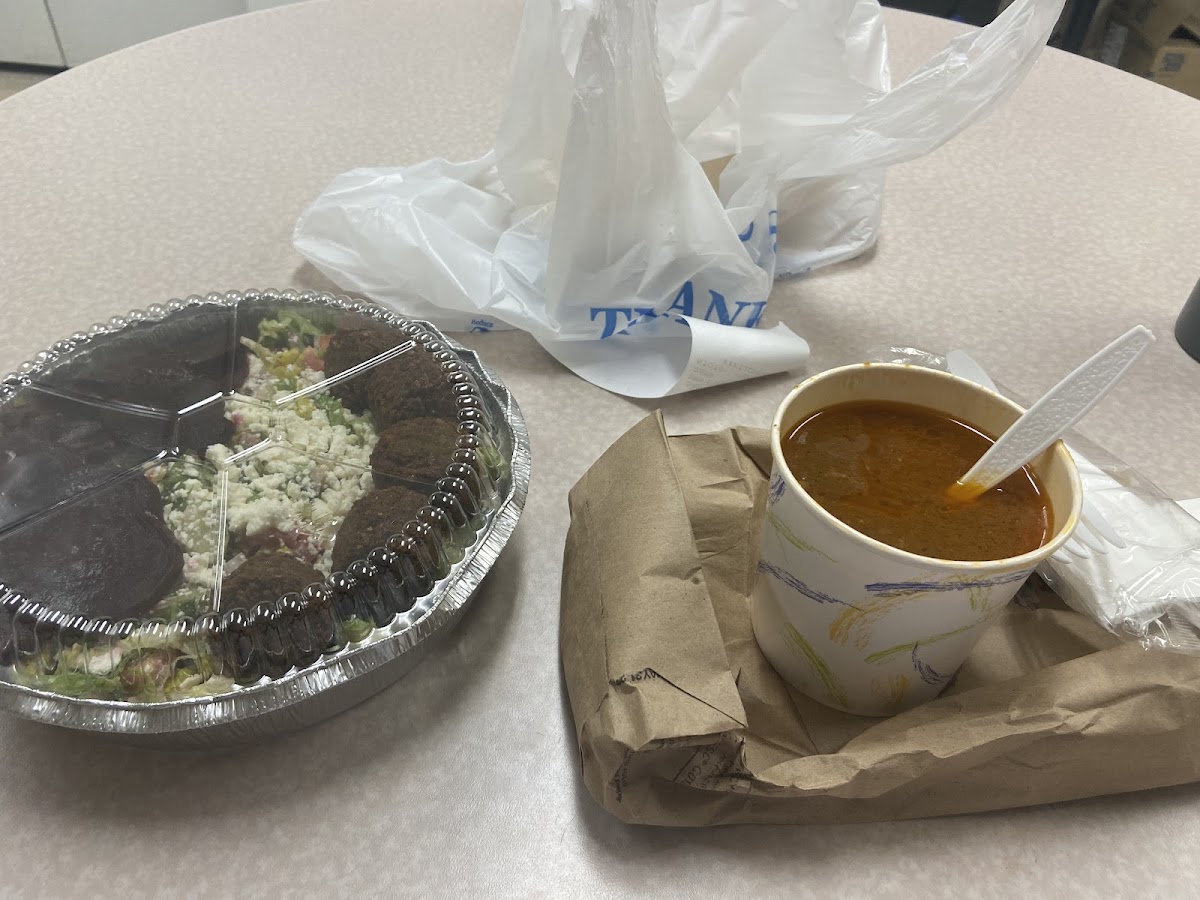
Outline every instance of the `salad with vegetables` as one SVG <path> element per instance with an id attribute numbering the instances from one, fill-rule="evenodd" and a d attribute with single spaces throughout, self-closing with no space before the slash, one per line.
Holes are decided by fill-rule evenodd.
<path id="1" fill-rule="evenodd" d="M 242 390 L 226 401 L 226 415 L 234 429 L 228 444 L 211 444 L 202 460 L 193 453 L 146 473 L 164 497 L 166 520 L 184 550 L 184 583 L 159 605 L 163 617 L 198 616 L 219 606 L 218 555 L 222 559 L 221 574 L 228 577 L 251 555 L 265 551 L 283 551 L 329 576 L 334 533 L 355 501 L 373 488 L 369 457 L 378 439 L 369 411 L 357 416 L 327 391 L 293 396 L 324 381 L 324 355 L 332 334 L 293 312 L 260 322 L 257 341 L 244 336 L 240 342 L 251 351 L 248 376 Z M 218 480 L 224 481 L 224 524 L 220 522 Z"/>

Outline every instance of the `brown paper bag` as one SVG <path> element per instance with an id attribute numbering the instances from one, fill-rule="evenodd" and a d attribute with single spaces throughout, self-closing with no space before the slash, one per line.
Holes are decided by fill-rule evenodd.
<path id="1" fill-rule="evenodd" d="M 1001 809 L 1200 780 L 1200 659 L 1119 643 L 1097 625 L 1063 606 L 1040 582 L 1030 583 L 984 638 L 940 699 L 889 719 L 869 719 L 834 711 L 788 688 L 760 653 L 752 633 L 746 600 L 753 586 L 770 458 L 766 432 L 755 428 L 667 438 L 660 415 L 648 417 L 615 443 L 570 492 L 571 525 L 566 544 L 562 593 L 561 652 L 587 789 L 602 806 L 626 822 L 673 825 L 757 822 L 846 823 Z"/>

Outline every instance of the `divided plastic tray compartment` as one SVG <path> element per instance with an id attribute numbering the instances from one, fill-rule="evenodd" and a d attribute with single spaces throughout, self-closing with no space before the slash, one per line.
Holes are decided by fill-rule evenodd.
<path id="1" fill-rule="evenodd" d="M 0 384 L 0 705 L 37 720 L 137 736 L 250 737 L 325 716 L 382 687 L 415 661 L 413 649 L 455 619 L 516 524 L 528 484 L 528 440 L 518 407 L 498 379 L 473 356 L 431 328 L 363 302 L 326 294 L 254 291 L 191 297 L 120 317 L 59 342 Z M 319 702 L 333 688 L 340 701 Z"/>

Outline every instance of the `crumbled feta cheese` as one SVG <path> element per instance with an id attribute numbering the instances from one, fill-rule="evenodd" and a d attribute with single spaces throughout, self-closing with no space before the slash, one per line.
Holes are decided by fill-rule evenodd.
<path id="1" fill-rule="evenodd" d="M 225 492 L 226 555 L 281 544 L 328 576 L 331 571 L 332 537 L 355 501 L 373 488 L 368 461 L 378 438 L 369 416 L 357 416 L 324 391 L 282 402 L 292 393 L 322 383 L 323 372 L 289 365 L 283 378 L 275 377 L 272 364 L 252 353 L 243 393 L 226 403 L 226 415 L 235 426 L 234 446 L 210 445 L 203 462 L 192 457 L 164 466 L 190 466 L 181 476 L 169 477 L 154 469 L 150 476 L 164 494 L 166 521 L 184 549 L 184 591 L 215 586 L 221 490 Z"/>

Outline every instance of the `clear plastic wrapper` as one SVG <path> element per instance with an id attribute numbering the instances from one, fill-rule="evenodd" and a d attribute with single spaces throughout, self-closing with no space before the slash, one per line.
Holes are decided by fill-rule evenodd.
<path id="1" fill-rule="evenodd" d="M 1097 525 L 1089 516 L 1102 518 L 1101 527 L 1091 527 L 1088 541 L 1075 543 L 1038 567 L 1037 572 L 1067 604 L 1123 639 L 1200 656 L 1200 522 L 1137 470 L 1074 430 L 1064 437 L 1079 470 L 1085 496 L 1084 527 Z M 916 348 L 883 346 L 870 352 L 867 358 L 882 362 L 907 362 L 948 371 L 946 357 Z M 999 391 L 1024 406 L 1028 403 L 999 384 Z M 1103 536 L 1106 529 L 1119 543 Z"/>
<path id="2" fill-rule="evenodd" d="M 470 366 L 430 328 L 344 297 L 271 291 L 207 295 L 150 308 L 73 335 L 4 379 L 0 393 L 0 679 L 40 695 L 150 705 L 212 698 L 293 675 L 341 653 L 396 637 L 427 617 L 453 573 L 461 573 L 484 542 L 504 498 L 512 496 L 513 430 Z"/>

